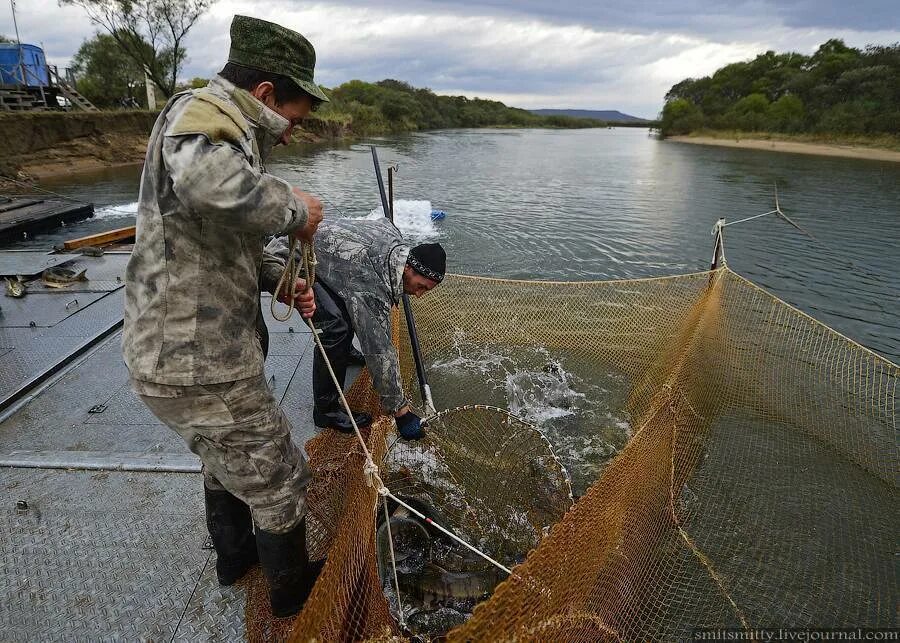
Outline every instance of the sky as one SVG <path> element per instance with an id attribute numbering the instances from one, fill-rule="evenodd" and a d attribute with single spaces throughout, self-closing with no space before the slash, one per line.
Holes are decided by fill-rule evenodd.
<path id="1" fill-rule="evenodd" d="M 522 108 L 616 109 L 640 117 L 654 118 L 661 109 L 666 91 L 680 79 L 708 75 L 725 64 L 749 59 L 767 50 L 812 53 L 822 42 L 837 37 L 854 46 L 900 42 L 900 3 L 896 0 L 730 0 L 642 0 L 622 1 L 518 0 L 351 0 L 306 2 L 298 0 L 218 0 L 187 37 L 188 60 L 181 74 L 184 78 L 209 77 L 219 70 L 227 57 L 229 24 L 234 14 L 250 15 L 276 22 L 305 34 L 317 49 L 316 81 L 330 87 L 352 79 L 371 81 L 394 78 L 441 93 L 493 99 Z M 21 41 L 43 45 L 50 63 L 65 66 L 85 39 L 97 31 L 80 8 L 58 5 L 57 0 L 18 0 L 16 10 Z M 0 34 L 13 36 L 12 13 L 8 4 L 0 7 Z"/>

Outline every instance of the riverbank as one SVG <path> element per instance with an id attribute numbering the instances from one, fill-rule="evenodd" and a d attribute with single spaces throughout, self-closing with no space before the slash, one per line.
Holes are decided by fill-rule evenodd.
<path id="1" fill-rule="evenodd" d="M 900 162 L 900 141 L 897 137 L 883 136 L 870 138 L 862 137 L 830 137 L 806 135 L 787 136 L 736 132 L 718 132 L 706 130 L 688 135 L 665 137 L 667 141 L 694 144 L 824 156 L 896 162 Z"/>
<path id="2" fill-rule="evenodd" d="M 0 114 L 0 137 L 4 142 L 3 152 L 0 156 L 0 175 L 26 180 L 90 170 L 141 161 L 146 149 L 146 139 L 155 119 L 155 113 L 144 111 L 122 112 L 36 112 Z M 0 187 L 5 187 L 0 177 Z"/>
<path id="3" fill-rule="evenodd" d="M 3 176 L 27 182 L 65 174 L 72 174 L 117 166 L 142 163 L 146 152 L 147 140 L 158 112 L 130 110 L 98 112 L 37 112 L 0 114 L 0 139 L 6 142 L 0 160 L 0 189 L 11 190 L 18 186 L 12 181 L 4 180 Z M 313 117 L 306 120 L 302 129 L 298 128 L 294 136 L 295 141 L 312 143 L 343 139 L 350 135 L 349 122 L 345 120 Z"/>

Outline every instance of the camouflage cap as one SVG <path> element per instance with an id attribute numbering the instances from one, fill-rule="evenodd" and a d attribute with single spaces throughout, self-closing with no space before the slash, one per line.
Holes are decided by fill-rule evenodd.
<path id="1" fill-rule="evenodd" d="M 330 100 L 313 80 L 316 57 L 314 46 L 301 34 L 271 22 L 247 16 L 235 15 L 230 28 L 231 44 L 228 61 L 239 65 L 288 77 L 316 100 L 326 102 Z"/>

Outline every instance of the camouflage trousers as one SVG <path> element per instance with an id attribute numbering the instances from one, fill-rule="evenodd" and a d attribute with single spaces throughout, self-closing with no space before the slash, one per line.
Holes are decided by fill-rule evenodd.
<path id="1" fill-rule="evenodd" d="M 174 386 L 131 380 L 132 387 L 155 416 L 183 438 L 192 452 L 200 457 L 205 485 L 212 490 L 226 490 L 249 505 L 254 521 L 259 528 L 274 533 L 284 533 L 298 524 L 306 513 L 306 489 L 311 477 L 303 452 L 291 439 L 291 425 L 269 390 L 264 376 L 260 375 L 238 381 L 212 385 Z"/>

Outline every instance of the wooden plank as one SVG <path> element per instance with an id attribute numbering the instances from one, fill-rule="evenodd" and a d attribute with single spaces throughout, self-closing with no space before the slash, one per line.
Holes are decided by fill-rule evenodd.
<path id="1" fill-rule="evenodd" d="M 122 228 L 116 229 L 66 241 L 63 244 L 63 248 L 68 251 L 88 246 L 96 246 L 101 247 L 134 238 L 136 233 L 136 226 L 129 226 Z"/>

